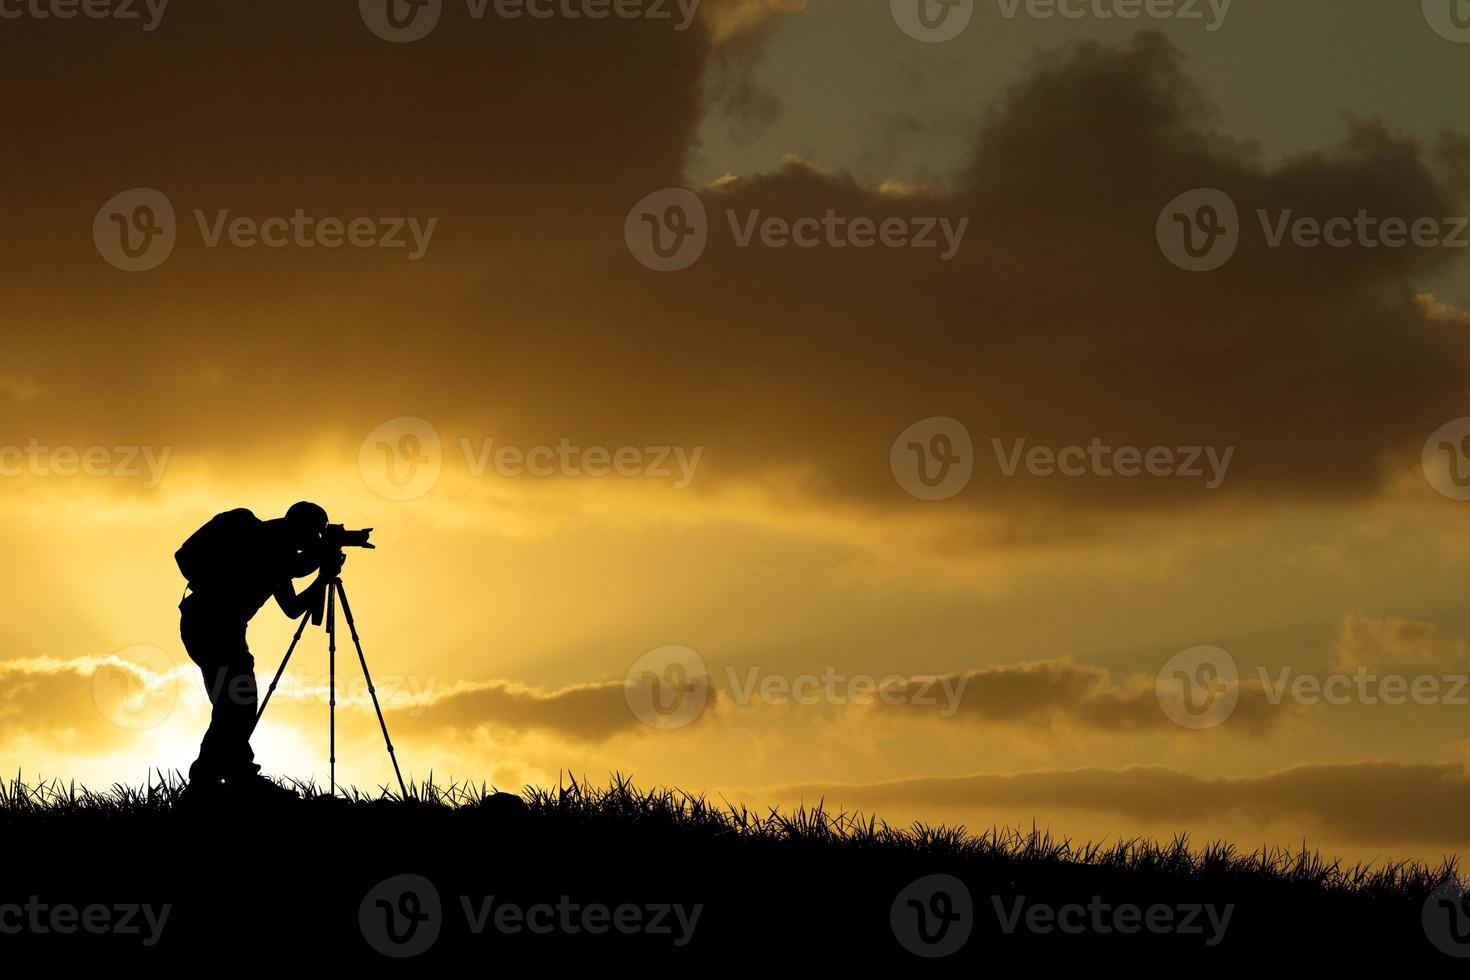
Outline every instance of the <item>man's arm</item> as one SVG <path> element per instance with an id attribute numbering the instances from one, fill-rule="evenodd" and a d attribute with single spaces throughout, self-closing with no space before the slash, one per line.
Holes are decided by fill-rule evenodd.
<path id="1" fill-rule="evenodd" d="M 307 612 L 321 608 L 327 585 L 340 574 L 343 560 L 341 555 L 330 557 L 320 565 L 320 571 L 313 583 L 300 593 L 296 593 L 291 579 L 284 580 L 275 588 L 274 597 L 284 614 L 293 619 L 299 618 Z M 318 567 L 313 560 L 312 568 Z"/>
<path id="2" fill-rule="evenodd" d="M 301 593 L 297 593 L 291 580 L 282 581 L 274 590 L 274 598 L 284 614 L 289 618 L 295 619 L 320 606 L 327 579 L 319 575 L 317 579 Z"/>

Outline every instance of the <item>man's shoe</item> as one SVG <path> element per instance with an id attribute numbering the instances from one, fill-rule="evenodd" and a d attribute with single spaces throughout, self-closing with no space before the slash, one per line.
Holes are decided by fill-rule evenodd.
<path id="1" fill-rule="evenodd" d="M 179 802 L 182 806 L 189 807 L 206 806 L 221 799 L 225 795 L 226 789 L 225 784 L 219 778 L 191 778 L 179 796 Z"/>

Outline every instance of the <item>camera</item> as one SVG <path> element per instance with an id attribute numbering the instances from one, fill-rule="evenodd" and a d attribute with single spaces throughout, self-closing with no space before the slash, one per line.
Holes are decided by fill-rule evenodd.
<path id="1" fill-rule="evenodd" d="M 355 547 L 374 550 L 375 546 L 369 540 L 372 528 L 353 530 L 346 529 L 343 524 L 328 524 L 322 533 L 322 548 L 328 552 L 339 551 L 347 547 Z"/>

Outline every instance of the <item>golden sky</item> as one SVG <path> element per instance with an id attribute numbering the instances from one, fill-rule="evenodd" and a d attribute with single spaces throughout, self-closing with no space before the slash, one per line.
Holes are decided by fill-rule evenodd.
<path id="1" fill-rule="evenodd" d="M 1470 846 L 1467 809 L 1470 535 L 1438 430 L 1470 413 L 1466 252 L 1452 247 L 1272 247 L 1257 212 L 1323 220 L 1360 214 L 1454 224 L 1470 187 L 1470 146 L 1450 93 L 1464 89 L 1467 47 L 1438 34 L 1415 4 L 1235 2 L 1222 24 L 1011 18 L 982 2 L 963 37 L 931 45 L 900 31 L 885 2 L 705 0 L 684 31 L 675 18 L 477 18 L 452 0 L 427 36 L 398 44 L 377 36 L 352 2 L 174 2 L 151 31 L 124 20 L 19 19 L 0 23 L 0 89 L 7 153 L 0 295 L 0 534 L 11 568 L 0 610 L 0 771 L 105 784 L 189 765 L 209 709 L 177 635 L 175 547 L 213 513 L 242 505 L 270 518 L 304 498 L 373 533 L 380 550 L 350 556 L 345 577 L 406 774 L 517 786 L 613 772 L 756 803 L 819 799 L 905 821 L 1038 824 L 1081 836 L 1227 835 L 1247 847 L 1305 841 L 1353 858 L 1436 857 Z M 326 775 L 325 642 L 310 633 L 254 744 L 270 773 Z M 1223 189 L 1239 208 L 1239 249 L 1215 272 L 1183 272 L 1155 238 L 1161 209 L 1194 188 Z M 1155 677 L 1175 655 L 1204 645 L 1227 651 L 1239 674 L 1233 714 L 1209 729 L 1177 724 L 1160 700 Z M 629 705 L 629 672 L 668 646 L 693 650 L 711 688 L 702 713 L 678 728 L 646 724 Z M 648 269 L 627 236 L 649 194 L 690 187 L 709 220 L 705 251 L 682 271 Z M 933 228 L 939 247 L 772 247 L 751 222 L 828 215 Z M 900 472 L 911 425 L 955 419 L 970 439 L 965 486 L 933 501 Z M 1199 456 L 1202 475 L 1074 475 L 1007 460 L 1089 445 Z M 339 775 L 375 787 L 392 775 L 352 660 L 340 656 L 350 703 L 339 711 Z M 132 218 L 142 187 L 168 202 L 173 249 L 154 269 L 126 271 L 104 244 L 113 213 Z M 1272 694 L 1285 676 L 1431 678 L 1440 693 L 1399 704 Z M 405 247 L 306 246 L 288 229 L 296 216 L 397 235 Z M 293 626 L 270 604 L 249 633 L 263 684 L 277 666 Z M 275 220 L 282 247 L 239 244 Z M 870 678 L 893 696 L 856 699 Z"/>

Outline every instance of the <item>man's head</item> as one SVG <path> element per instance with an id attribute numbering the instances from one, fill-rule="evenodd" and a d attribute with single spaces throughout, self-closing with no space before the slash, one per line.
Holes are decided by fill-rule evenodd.
<path id="1" fill-rule="evenodd" d="M 285 524 L 292 541 L 299 550 L 309 550 L 319 542 L 328 522 L 327 512 L 318 504 L 302 501 L 291 506 L 285 516 Z"/>

